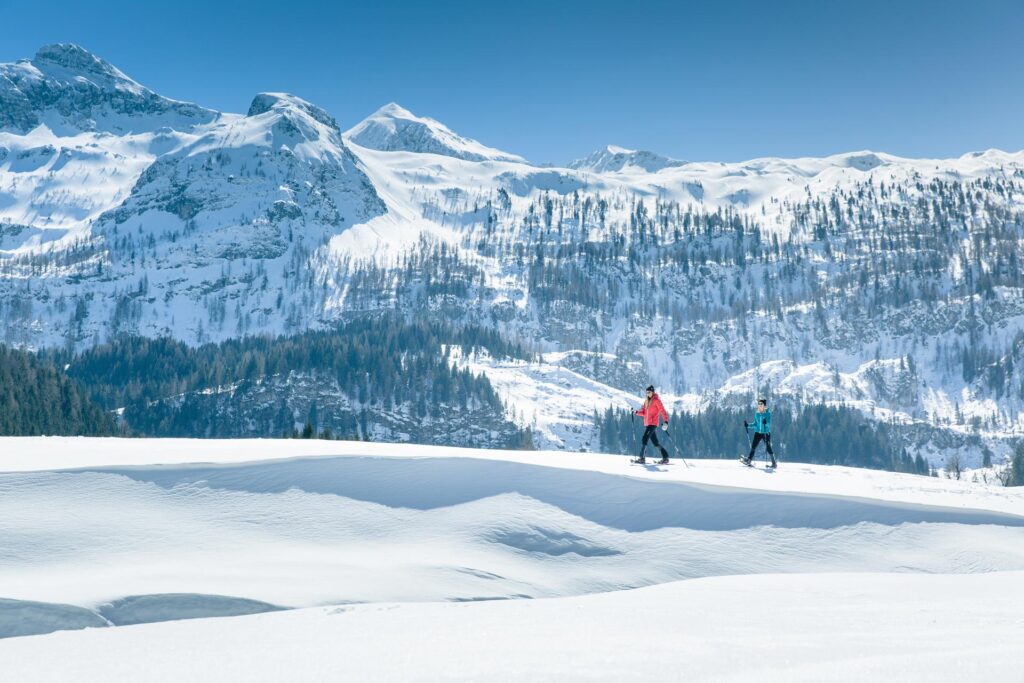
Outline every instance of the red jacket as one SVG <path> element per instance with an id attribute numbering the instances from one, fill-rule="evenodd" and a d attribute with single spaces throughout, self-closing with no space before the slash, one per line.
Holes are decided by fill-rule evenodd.
<path id="1" fill-rule="evenodd" d="M 644 406 L 635 413 L 644 417 L 644 426 L 659 426 L 659 416 L 667 423 L 669 417 L 658 395 L 654 393 L 649 401 L 645 401 Z"/>

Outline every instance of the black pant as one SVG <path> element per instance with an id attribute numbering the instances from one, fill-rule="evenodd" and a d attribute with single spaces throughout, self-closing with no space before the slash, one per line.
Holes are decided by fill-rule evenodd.
<path id="1" fill-rule="evenodd" d="M 757 447 L 762 440 L 765 442 L 767 453 L 771 456 L 773 463 L 775 459 L 771 443 L 771 433 L 755 433 L 748 458 L 749 459 L 753 458 Z"/>
<path id="2" fill-rule="evenodd" d="M 642 445 L 640 453 L 640 457 L 643 458 L 649 440 L 652 441 L 655 447 L 659 449 L 663 458 L 667 459 L 669 457 L 666 449 L 660 445 L 656 433 L 658 429 L 656 425 L 650 425 L 645 427 L 645 430 L 642 437 Z"/>

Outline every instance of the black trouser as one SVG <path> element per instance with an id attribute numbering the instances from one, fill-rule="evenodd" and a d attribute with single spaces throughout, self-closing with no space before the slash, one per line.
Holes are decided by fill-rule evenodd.
<path id="1" fill-rule="evenodd" d="M 773 461 L 775 460 L 771 442 L 771 433 L 761 433 L 757 432 L 754 436 L 748 458 L 749 459 L 753 458 L 757 447 L 762 440 L 765 442 L 767 452 L 771 457 Z"/>
<path id="2" fill-rule="evenodd" d="M 656 434 L 658 427 L 654 425 L 645 426 L 645 430 L 642 437 L 642 445 L 640 453 L 640 457 L 643 458 L 649 440 L 652 441 L 655 447 L 659 449 L 663 458 L 667 459 L 669 457 L 666 449 L 660 445 Z"/>

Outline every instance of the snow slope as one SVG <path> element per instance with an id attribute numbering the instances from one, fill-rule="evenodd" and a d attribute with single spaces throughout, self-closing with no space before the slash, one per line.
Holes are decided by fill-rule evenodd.
<path id="1" fill-rule="evenodd" d="M 0 546 L 0 635 L 12 636 L 91 626 L 118 625 L 344 603 L 447 602 L 576 596 L 712 576 L 820 572 L 891 572 L 967 574 L 1024 570 L 1024 492 L 931 478 L 810 465 L 785 466 L 776 473 L 724 461 L 696 461 L 664 467 L 637 467 L 616 456 L 546 452 L 480 451 L 422 446 L 319 441 L 235 441 L 54 438 L 5 438 L 0 445 Z"/>
<path id="2" fill-rule="evenodd" d="M 0 223 L 6 223 L 0 230 L 0 250 L 8 255 L 36 252 L 56 246 L 55 241 L 89 237 L 88 228 L 102 213 L 124 201 L 129 195 L 133 185 L 159 154 L 175 149 L 191 139 L 191 134 L 168 130 L 119 136 L 114 136 L 87 131 L 60 137 L 44 125 L 20 136 L 0 131 L 0 201 Z"/>
<path id="3" fill-rule="evenodd" d="M 0 439 L 0 654 L 12 680 L 126 679 L 145 671 L 147 680 L 482 680 L 646 679 L 651 680 L 865 680 L 1014 680 L 1013 644 L 1024 634 L 1024 491 L 925 477 L 824 466 L 785 464 L 777 471 L 706 460 L 662 466 L 632 467 L 623 457 L 583 453 L 490 451 L 379 443 L 293 440 L 154 440 L 26 437 Z"/>
<path id="4" fill-rule="evenodd" d="M 239 617 L 69 632 L 0 641 L 0 658 L 13 681 L 132 680 L 144 672 L 147 681 L 321 681 L 328 680 L 389 681 L 572 681 L 576 680 L 715 681 L 891 681 L 933 683 L 948 681 L 1019 682 L 1019 644 L 1024 637 L 1022 571 L 986 575 L 948 576 L 909 574 L 801 574 L 711 578 L 614 593 L 539 601 L 351 605 Z"/>
<path id="5" fill-rule="evenodd" d="M 139 467 L 223 466 L 259 462 L 277 462 L 342 457 L 416 459 L 464 459 L 625 476 L 629 479 L 757 489 L 761 491 L 866 498 L 901 504 L 926 505 L 1024 515 L 1024 490 L 984 484 L 874 470 L 788 462 L 777 478 L 772 473 L 735 467 L 731 460 L 690 460 L 691 467 L 631 467 L 624 456 L 556 451 L 509 451 L 412 444 L 347 441 L 269 439 L 136 439 L 81 437 L 0 437 L 0 474 L 29 473 Z"/>

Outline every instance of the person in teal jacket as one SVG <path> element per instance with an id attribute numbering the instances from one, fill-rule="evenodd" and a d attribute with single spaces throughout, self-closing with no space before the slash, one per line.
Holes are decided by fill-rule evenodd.
<path id="1" fill-rule="evenodd" d="M 767 453 L 771 458 L 771 463 L 770 467 L 775 468 L 777 464 L 774 454 L 771 442 L 771 413 L 767 408 L 767 404 L 766 399 L 758 399 L 758 406 L 754 418 L 753 426 L 744 420 L 745 429 L 749 432 L 750 428 L 754 427 L 754 437 L 752 441 L 750 451 L 745 461 L 748 464 L 752 461 L 756 450 L 762 439 L 765 444 Z"/>

